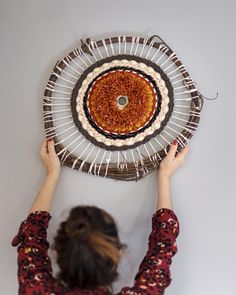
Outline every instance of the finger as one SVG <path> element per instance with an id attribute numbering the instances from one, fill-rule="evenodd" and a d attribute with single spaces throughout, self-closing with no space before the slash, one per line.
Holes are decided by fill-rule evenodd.
<path id="1" fill-rule="evenodd" d="M 42 148 L 47 146 L 47 139 L 45 138 L 42 142 L 41 146 Z"/>
<path id="2" fill-rule="evenodd" d="M 40 154 L 43 155 L 47 154 L 47 139 L 44 139 L 41 145 Z"/>
<path id="3" fill-rule="evenodd" d="M 178 159 L 182 159 L 183 160 L 189 151 L 189 146 L 187 145 L 177 154 L 176 158 Z"/>
<path id="4" fill-rule="evenodd" d="M 172 145 L 171 143 L 170 148 L 168 152 L 168 157 L 173 158 L 174 158 L 177 150 L 178 145 L 176 141 L 176 145 L 175 143 L 174 145 L 172 141 Z"/>
<path id="5" fill-rule="evenodd" d="M 52 139 L 48 141 L 48 148 L 49 154 L 55 154 L 56 152 L 55 153 L 55 148 L 53 139 Z"/>

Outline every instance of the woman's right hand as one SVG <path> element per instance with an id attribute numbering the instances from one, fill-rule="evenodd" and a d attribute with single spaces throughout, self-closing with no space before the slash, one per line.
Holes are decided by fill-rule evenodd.
<path id="1" fill-rule="evenodd" d="M 175 156 L 177 149 L 178 146 L 176 141 L 174 141 L 171 145 L 169 150 L 166 156 L 162 161 L 159 168 L 159 174 L 163 176 L 171 177 L 175 170 L 184 163 L 185 156 L 186 156 L 189 150 L 189 146 L 187 145 Z M 176 144 L 173 143 L 176 142 Z"/>

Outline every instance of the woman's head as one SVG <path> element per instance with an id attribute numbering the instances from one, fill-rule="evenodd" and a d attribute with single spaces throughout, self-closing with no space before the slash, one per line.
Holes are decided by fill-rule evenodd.
<path id="1" fill-rule="evenodd" d="M 70 288 L 77 287 L 86 289 L 102 286 L 110 286 L 112 282 L 116 279 L 118 275 L 117 268 L 121 255 L 122 250 L 127 246 L 120 242 L 116 224 L 113 218 L 105 211 L 94 206 L 79 206 L 72 209 L 67 220 L 61 223 L 54 241 L 53 247 L 57 253 L 57 260 L 60 270 L 58 277 L 66 283 Z"/>

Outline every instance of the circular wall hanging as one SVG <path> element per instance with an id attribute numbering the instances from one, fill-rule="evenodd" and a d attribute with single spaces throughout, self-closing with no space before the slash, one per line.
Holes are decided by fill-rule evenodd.
<path id="1" fill-rule="evenodd" d="M 172 141 L 177 139 L 178 145 L 178 153 L 188 143 L 198 127 L 203 100 L 191 77 L 178 57 L 160 37 L 155 35 L 149 38 L 120 36 L 96 41 L 89 39 L 85 42 L 81 39 L 81 47 L 69 53 L 61 60 L 56 63 L 45 90 L 43 102 L 43 114 L 46 137 L 54 139 L 56 150 L 62 164 L 90 174 L 121 180 L 138 180 L 158 168 L 162 160 L 166 155 Z"/>

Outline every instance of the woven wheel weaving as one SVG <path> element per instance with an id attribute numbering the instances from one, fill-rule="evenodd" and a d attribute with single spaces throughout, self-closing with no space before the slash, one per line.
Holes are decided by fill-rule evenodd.
<path id="1" fill-rule="evenodd" d="M 54 139 L 56 150 L 62 164 L 80 171 L 99 176 L 128 181 L 141 179 L 158 167 L 168 151 L 170 145 L 173 140 L 178 141 L 178 152 L 184 148 L 196 131 L 200 120 L 200 114 L 203 104 L 203 98 L 185 67 L 177 56 L 165 42 L 155 35 L 149 38 L 120 36 L 108 38 L 98 41 L 87 39 L 84 43 L 81 39 L 81 47 L 74 50 L 57 62 L 51 74 L 44 93 L 43 104 L 43 114 L 46 137 Z"/>

